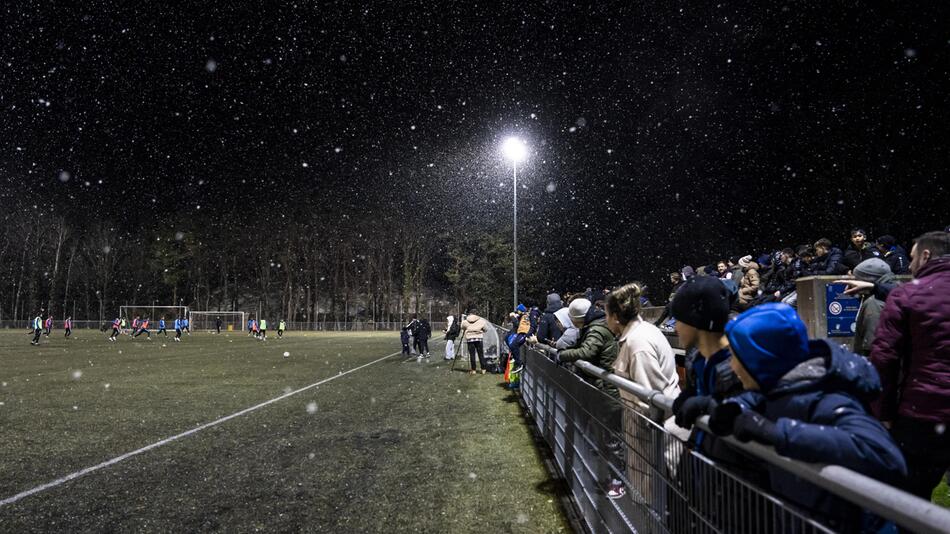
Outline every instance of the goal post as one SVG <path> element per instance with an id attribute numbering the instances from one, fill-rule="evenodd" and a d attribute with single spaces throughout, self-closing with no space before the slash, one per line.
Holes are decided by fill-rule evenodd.
<path id="1" fill-rule="evenodd" d="M 240 332 L 244 330 L 246 323 L 246 312 L 240 311 L 215 311 L 201 310 L 201 311 L 189 311 L 190 330 L 195 331 L 216 331 L 217 325 L 217 320 L 221 319 L 221 330 Z"/>
<path id="2" fill-rule="evenodd" d="M 186 318 L 190 309 L 186 306 L 167 306 L 145 305 L 122 305 L 119 309 L 119 317 L 124 318 L 130 322 L 137 316 L 143 319 L 148 318 L 154 323 L 156 328 L 160 319 L 164 318 L 168 323 L 173 322 L 177 317 Z"/>

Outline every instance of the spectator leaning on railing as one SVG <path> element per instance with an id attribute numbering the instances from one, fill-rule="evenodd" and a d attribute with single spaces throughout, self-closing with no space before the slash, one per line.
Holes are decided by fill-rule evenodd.
<path id="1" fill-rule="evenodd" d="M 865 356 L 869 355 L 877 326 L 879 322 L 881 312 L 884 306 L 884 301 L 874 296 L 872 291 L 864 290 L 861 295 L 862 299 L 857 318 L 852 350 L 856 353 Z M 892 283 L 895 278 L 886 262 L 878 258 L 873 258 L 862 261 L 853 269 L 853 276 L 858 280 L 877 283 Z"/>
<path id="2" fill-rule="evenodd" d="M 822 238 L 815 242 L 814 246 L 815 254 L 815 258 L 811 264 L 810 269 L 810 274 L 819 275 L 827 275 L 846 274 L 850 269 L 842 263 L 843 259 L 843 252 L 838 248 L 833 246 L 832 242 L 826 238 Z"/>
<path id="3" fill-rule="evenodd" d="M 889 265 L 891 272 L 897 275 L 901 275 L 909 273 L 909 268 L 910 260 L 904 248 L 897 244 L 896 240 L 893 236 L 885 235 L 877 238 L 876 245 L 881 254 L 882 259 Z"/>
<path id="4" fill-rule="evenodd" d="M 532 342 L 539 342 L 553 347 L 566 329 L 567 325 L 562 324 L 556 315 L 558 311 L 564 307 L 560 296 L 556 293 L 549 293 L 546 299 L 546 306 L 540 319 L 536 335 Z"/>
<path id="5" fill-rule="evenodd" d="M 873 258 L 880 258 L 882 254 L 875 246 L 867 242 L 867 234 L 863 229 L 855 228 L 850 232 L 850 243 L 843 255 L 842 262 L 848 270 L 852 270 L 860 263 L 865 260 Z"/>
<path id="6" fill-rule="evenodd" d="M 876 414 L 888 425 L 906 457 L 910 474 L 905 488 L 910 492 L 928 500 L 933 490 L 950 465 L 950 399 L 950 233 L 928 232 L 917 238 L 911 251 L 911 271 L 915 280 L 892 289 L 886 299 L 871 351 L 870 360 L 880 373 L 884 393 L 875 407 Z"/>
<path id="7" fill-rule="evenodd" d="M 839 465 L 890 484 L 899 484 L 906 476 L 906 466 L 900 451 L 883 426 L 867 412 L 867 403 L 882 390 L 877 374 L 869 362 L 826 340 L 808 340 L 806 327 L 792 308 L 784 304 L 770 303 L 751 309 L 725 327 L 732 354 L 731 365 L 747 391 L 717 405 L 711 412 L 709 427 L 719 435 L 733 434 L 741 441 L 755 441 L 775 447 L 777 453 L 796 460 Z M 774 493 L 793 501 L 838 532 L 858 532 L 865 527 L 861 512 L 846 501 L 806 483 L 788 471 L 769 464 L 769 483 Z"/>

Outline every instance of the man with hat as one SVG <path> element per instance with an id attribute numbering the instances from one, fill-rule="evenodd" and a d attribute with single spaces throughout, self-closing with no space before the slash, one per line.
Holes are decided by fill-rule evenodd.
<path id="1" fill-rule="evenodd" d="M 878 298 L 871 289 L 863 289 L 859 294 L 862 299 L 856 322 L 856 327 L 852 350 L 859 355 L 869 356 L 876 329 L 886 300 Z M 853 273 L 855 279 L 878 284 L 891 284 L 895 282 L 895 278 L 888 264 L 880 258 L 872 258 L 863 261 L 854 268 Z"/>

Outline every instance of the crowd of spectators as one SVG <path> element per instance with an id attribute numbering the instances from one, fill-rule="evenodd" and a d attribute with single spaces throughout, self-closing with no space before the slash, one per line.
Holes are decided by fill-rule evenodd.
<path id="1" fill-rule="evenodd" d="M 548 294 L 545 309 L 522 305 L 511 314 L 516 372 L 523 365 L 522 346 L 542 347 L 556 363 L 567 365 L 582 359 L 675 400 L 671 420 L 694 449 L 751 483 L 789 500 L 838 531 L 865 530 L 868 515 L 854 505 L 801 481 L 787 472 L 753 459 L 720 438 L 724 435 L 772 446 L 780 454 L 800 461 L 839 464 L 927 499 L 950 466 L 950 333 L 950 231 L 929 232 L 916 239 L 909 255 L 888 235 L 869 243 L 863 230 L 855 229 L 844 252 L 826 239 L 764 255 L 731 258 L 695 269 L 687 267 L 669 275 L 674 287 L 663 317 L 654 324 L 643 320 L 640 311 L 647 302 L 643 284 L 632 283 L 610 290 L 591 290 L 563 299 L 556 293 Z M 828 339 L 810 339 L 795 309 L 796 279 L 816 274 L 841 276 L 848 292 L 863 299 L 853 345 L 846 347 Z M 599 378 L 581 375 L 626 408 L 638 409 L 638 400 Z M 671 327 L 688 350 L 683 381 L 663 327 Z M 604 427 L 620 436 L 631 425 L 623 412 L 602 416 Z M 622 498 L 626 492 L 622 482 L 612 477 L 603 488 L 609 498 Z M 628 483 L 640 486 L 640 496 L 649 485 L 641 473 L 628 475 Z M 703 415 L 709 415 L 710 434 L 693 426 Z M 597 439 L 606 451 L 616 446 L 606 434 Z M 912 274 L 912 282 L 899 284 L 894 275 Z"/>

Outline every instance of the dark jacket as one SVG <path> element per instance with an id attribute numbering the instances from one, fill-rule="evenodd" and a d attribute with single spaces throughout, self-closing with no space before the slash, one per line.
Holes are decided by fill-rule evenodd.
<path id="1" fill-rule="evenodd" d="M 416 337 L 423 340 L 428 340 L 431 336 L 431 325 L 427 319 L 422 319 L 417 330 Z"/>
<path id="2" fill-rule="evenodd" d="M 563 333 L 565 329 L 555 315 L 556 312 L 564 306 L 559 295 L 555 293 L 547 295 L 547 305 L 541 317 L 537 331 L 537 337 L 540 342 L 553 346 Z"/>
<path id="3" fill-rule="evenodd" d="M 455 341 L 460 333 L 460 321 L 457 319 L 452 322 L 452 324 L 447 330 L 444 338 L 448 341 Z"/>
<path id="4" fill-rule="evenodd" d="M 882 255 L 876 247 L 866 242 L 865 242 L 861 249 L 855 248 L 853 244 L 849 245 L 843 255 L 842 262 L 847 269 L 845 270 L 852 270 L 864 260 L 872 258 L 881 258 Z"/>
<path id="5" fill-rule="evenodd" d="M 883 259 L 890 267 L 892 273 L 896 275 L 909 274 L 909 270 L 910 260 L 904 248 L 896 244 L 883 254 Z"/>
<path id="6" fill-rule="evenodd" d="M 402 329 L 400 333 L 401 343 L 404 345 L 408 345 L 410 338 L 410 336 L 408 330 L 404 328 L 405 329 Z"/>
<path id="7" fill-rule="evenodd" d="M 845 274 L 851 269 L 842 263 L 843 257 L 842 251 L 836 247 L 832 247 L 826 255 L 815 258 L 810 267 L 810 274 L 817 275 L 834 275 Z"/>
<path id="8" fill-rule="evenodd" d="M 592 306 L 587 314 L 576 345 L 572 348 L 559 351 L 557 357 L 560 362 L 573 362 L 579 360 L 584 360 L 603 369 L 611 371 L 619 350 L 615 337 L 606 324 L 604 311 Z M 615 386 L 584 373 L 584 378 L 602 390 L 615 398 L 619 398 L 619 393 Z"/>
<path id="9" fill-rule="evenodd" d="M 942 423 L 950 423 L 950 297 L 950 254 L 928 261 L 918 272 L 914 281 L 894 288 L 887 297 L 872 347 L 870 359 L 880 375 L 883 391 L 879 403 L 875 404 L 875 414 L 883 420 L 890 421 L 899 416 Z"/>
<path id="10" fill-rule="evenodd" d="M 787 457 L 808 462 L 839 465 L 892 485 L 898 484 L 906 475 L 907 469 L 902 453 L 885 428 L 867 410 L 868 403 L 880 392 L 881 387 L 876 370 L 864 359 L 827 340 L 810 340 L 809 345 L 810 358 L 786 373 L 772 390 L 765 393 L 754 391 L 746 392 L 730 400 L 762 414 L 775 423 L 777 432 L 776 452 Z M 858 507 L 804 481 L 785 470 L 769 465 L 770 488 L 779 496 L 788 498 L 803 508 L 823 517 L 835 531 L 857 531 L 860 527 L 861 514 Z"/>

